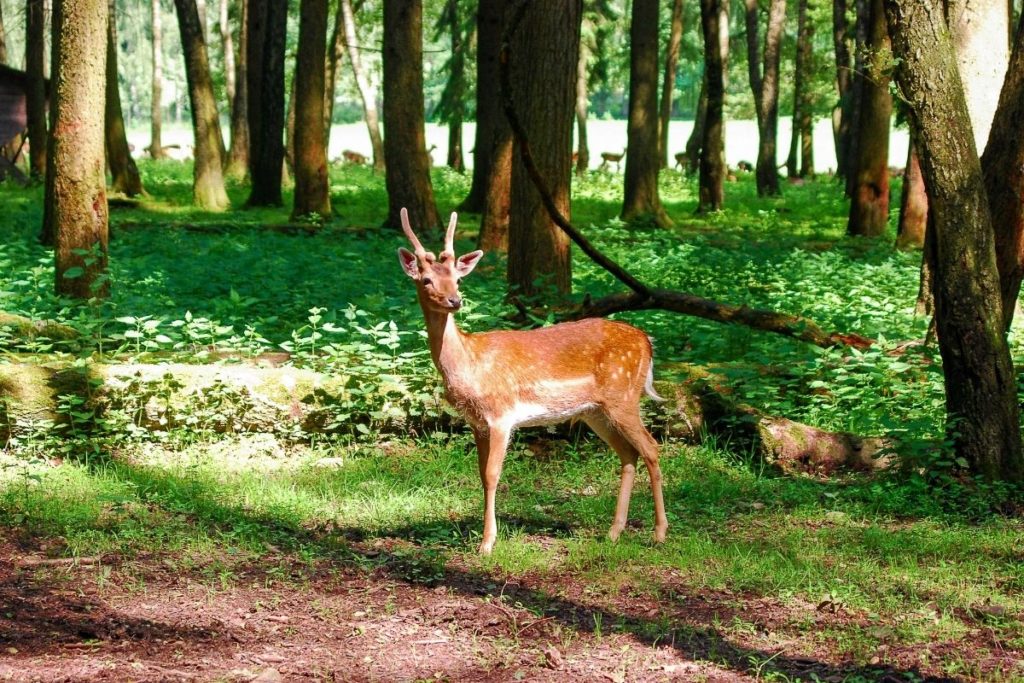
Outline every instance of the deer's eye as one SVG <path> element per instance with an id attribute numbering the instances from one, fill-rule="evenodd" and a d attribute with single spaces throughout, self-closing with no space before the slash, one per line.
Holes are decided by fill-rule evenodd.
<path id="1" fill-rule="evenodd" d="M 428 286 L 432 285 L 432 280 L 429 278 L 422 278 L 421 282 L 424 286 Z"/>

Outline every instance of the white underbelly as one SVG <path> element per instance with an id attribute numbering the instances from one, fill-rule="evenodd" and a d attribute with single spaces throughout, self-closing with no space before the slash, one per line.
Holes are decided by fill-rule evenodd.
<path id="1" fill-rule="evenodd" d="M 497 422 L 509 430 L 522 427 L 557 424 L 590 411 L 597 406 L 593 403 L 577 403 L 572 405 L 556 406 L 531 403 L 518 403 L 498 418 Z"/>

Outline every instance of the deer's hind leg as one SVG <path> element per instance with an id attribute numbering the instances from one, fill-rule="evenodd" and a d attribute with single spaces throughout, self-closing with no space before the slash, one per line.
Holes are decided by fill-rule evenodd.
<path id="1" fill-rule="evenodd" d="M 605 414 L 596 414 L 586 417 L 585 421 L 597 435 L 611 447 L 619 455 L 621 466 L 620 485 L 615 513 L 612 524 L 608 532 L 608 538 L 613 541 L 617 540 L 627 523 L 629 506 L 639 452 L 620 432 L 609 420 Z"/>

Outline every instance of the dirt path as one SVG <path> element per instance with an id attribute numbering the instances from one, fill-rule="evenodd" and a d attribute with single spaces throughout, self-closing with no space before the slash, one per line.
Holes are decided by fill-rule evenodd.
<path id="1" fill-rule="evenodd" d="M 768 673 L 784 674 L 788 679 L 855 680 L 927 680 L 926 674 L 883 665 L 867 668 L 829 661 L 827 649 L 819 657 L 789 657 L 784 639 L 771 651 L 763 648 L 765 634 L 751 634 L 758 646 L 721 637 L 711 625 L 756 612 L 765 628 L 792 615 L 770 600 L 746 601 L 727 594 L 678 596 L 665 605 L 624 593 L 599 607 L 587 606 L 587 587 L 569 577 L 546 578 L 543 586 L 526 579 L 498 584 L 490 578 L 450 565 L 443 576 L 418 582 L 402 580 L 388 563 L 369 570 L 304 563 L 280 554 L 183 571 L 171 557 L 108 558 L 92 563 L 47 562 L 41 548 L 26 548 L 7 538 L 0 547 L 0 681 L 257 681 L 328 680 L 351 681 L 654 681 L 673 680 L 748 681 Z M 894 654 L 894 661 L 915 661 L 914 656 Z M 845 618 L 824 612 L 821 619 Z M 378 547 L 367 554 L 390 552 Z"/>

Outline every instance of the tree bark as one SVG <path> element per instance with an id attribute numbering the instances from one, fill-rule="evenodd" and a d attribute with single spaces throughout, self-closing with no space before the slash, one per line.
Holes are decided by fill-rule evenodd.
<path id="1" fill-rule="evenodd" d="M 549 189 L 561 214 L 568 217 L 570 209 L 571 154 L 582 10 L 582 0 L 560 0 L 551 2 L 520 5 L 516 25 L 510 26 L 512 53 L 510 94 L 532 145 L 533 161 L 549 184 Z M 515 152 L 512 160 L 508 274 L 510 289 L 517 294 L 528 296 L 554 292 L 562 296 L 571 292 L 571 259 L 569 239 L 550 218 L 519 154 Z"/>
<path id="2" fill-rule="evenodd" d="M 229 10 L 230 0 L 219 0 L 218 28 L 221 40 L 223 66 L 225 85 L 225 91 L 229 104 L 232 108 L 232 121 L 233 119 L 233 109 L 236 93 L 236 74 L 235 57 L 232 33 L 229 21 Z"/>
<path id="3" fill-rule="evenodd" d="M 384 0 L 384 51 L 383 55 L 384 93 L 384 125 L 387 132 L 384 143 L 386 169 L 385 176 L 388 198 L 388 215 L 384 225 L 398 230 L 401 224 L 399 212 L 406 207 L 415 230 L 428 230 L 438 227 L 440 222 L 434 198 L 430 174 L 430 161 L 425 145 L 422 52 L 422 0 Z"/>
<path id="4" fill-rule="evenodd" d="M 794 72 L 794 98 L 791 141 L 786 164 L 788 178 L 812 176 L 814 172 L 813 149 L 813 104 L 811 90 L 808 86 L 813 55 L 812 50 L 813 22 L 808 19 L 808 10 L 809 0 L 799 0 L 797 41 Z"/>
<path id="5" fill-rule="evenodd" d="M 785 20 L 785 0 L 770 0 L 768 20 L 764 43 L 764 58 L 763 71 L 760 63 L 758 42 L 759 8 L 757 0 L 746 0 L 746 27 L 748 66 L 751 87 L 754 96 L 759 132 L 759 142 L 756 166 L 756 183 L 759 196 L 775 196 L 781 193 L 777 169 L 777 145 L 779 78 L 781 50 L 781 41 Z"/>
<path id="6" fill-rule="evenodd" d="M 223 176 L 224 147 L 209 66 L 203 28 L 195 0 L 175 0 L 189 91 L 194 137 L 194 163 L 193 200 L 196 206 L 211 211 L 222 211 L 229 207 Z"/>
<path id="7" fill-rule="evenodd" d="M 249 167 L 251 189 L 247 204 L 251 206 L 278 206 L 282 204 L 282 175 L 285 150 L 283 140 L 285 121 L 285 71 L 284 66 L 287 4 L 278 0 L 248 0 L 247 49 L 247 89 L 249 133 Z"/>
<path id="8" fill-rule="evenodd" d="M 846 197 L 853 199 L 857 183 L 858 147 L 858 135 L 864 104 L 868 65 L 867 59 L 869 55 L 868 38 L 871 20 L 871 0 L 854 0 L 856 16 L 855 23 L 853 70 L 851 85 L 848 94 L 848 106 L 849 122 L 849 133 L 846 138 L 846 147 L 845 151 L 846 167 L 844 175 Z"/>
<path id="9" fill-rule="evenodd" d="M 163 64 L 162 31 L 162 16 L 163 12 L 161 0 L 151 0 L 151 19 L 152 41 L 151 49 L 152 65 L 151 94 L 151 142 L 149 148 L 150 156 L 154 159 L 159 159 L 165 157 L 162 142 L 162 122 Z"/>
<path id="10" fill-rule="evenodd" d="M 725 79 L 724 75 L 725 67 L 721 49 L 721 26 L 722 0 L 701 0 L 701 17 L 704 40 L 705 70 L 705 88 L 707 95 L 707 111 L 700 154 L 699 191 L 698 213 L 721 210 L 724 202 L 724 180 L 726 173 L 724 154 L 724 129 L 723 112 Z"/>
<path id="11" fill-rule="evenodd" d="M 248 41 L 248 14 L 249 0 L 239 0 L 238 48 L 237 58 L 233 60 L 235 73 L 235 89 L 232 101 L 230 127 L 231 141 L 225 173 L 228 177 L 239 179 L 244 178 L 248 172 L 249 166 L 250 135 L 248 119 L 248 68 L 247 63 Z M 230 35 L 230 26 L 227 31 Z M 225 45 L 225 51 L 229 46 Z"/>
<path id="12" fill-rule="evenodd" d="M 111 177 L 111 190 L 132 197 L 144 193 L 140 175 L 129 149 L 124 122 L 119 89 L 117 59 L 116 13 L 114 0 L 109 0 L 109 17 L 106 46 L 105 124 L 104 128 L 107 159 Z"/>
<path id="13" fill-rule="evenodd" d="M 504 126 L 507 135 L 507 125 L 501 112 L 500 105 L 498 62 L 502 32 L 502 22 L 507 0 L 479 0 L 477 10 L 476 115 L 476 127 L 473 151 L 474 163 L 470 188 L 465 198 L 459 206 L 459 211 L 474 213 L 484 213 L 498 131 Z M 507 227 L 505 240 L 488 240 L 488 246 L 492 248 L 503 241 L 507 245 Z M 485 220 L 481 222 L 480 241 L 484 243 Z M 505 222 L 507 226 L 507 211 Z"/>
<path id="14" fill-rule="evenodd" d="M 340 0 L 339 11 L 343 13 L 345 33 L 345 45 L 355 80 L 363 105 L 364 115 L 373 154 L 373 170 L 378 173 L 385 171 L 385 155 L 383 139 L 380 130 L 380 117 L 377 106 L 377 94 L 376 89 L 367 75 L 359 54 L 360 47 L 357 34 L 354 14 L 351 0 Z"/>
<path id="15" fill-rule="evenodd" d="M 30 175 L 35 178 L 43 178 L 46 174 L 47 150 L 48 142 L 46 117 L 47 101 L 44 77 L 45 55 L 45 23 L 44 0 L 26 0 L 26 53 L 25 60 L 27 76 L 26 107 L 29 147 Z"/>
<path id="16" fill-rule="evenodd" d="M 851 125 L 851 59 L 849 45 L 848 25 L 846 17 L 847 0 L 832 0 L 833 16 L 833 38 L 836 72 L 836 83 L 838 102 L 832 111 L 833 131 L 837 161 L 836 176 L 845 179 L 849 170 L 848 153 Z"/>
<path id="17" fill-rule="evenodd" d="M 936 250 L 935 304 L 937 329 L 946 387 L 947 433 L 958 455 L 966 460 L 974 472 L 990 480 L 1020 482 L 1024 475 L 1016 380 L 1005 335 L 991 216 L 952 40 L 940 9 L 929 0 L 886 0 L 901 93 L 908 99 L 935 228 Z"/>
<path id="18" fill-rule="evenodd" d="M 108 296 L 109 283 L 106 277 L 108 233 L 108 216 L 104 167 L 104 99 L 106 67 L 108 16 L 107 0 L 56 0 L 54 4 L 54 51 L 52 103 L 54 110 L 46 197 L 55 245 L 55 289 L 57 294 L 82 299 Z"/>
<path id="19" fill-rule="evenodd" d="M 854 172 L 855 180 L 847 229 L 849 235 L 872 237 L 884 234 L 888 225 L 889 203 L 889 180 L 888 159 L 892 104 L 892 98 L 889 88 L 889 62 L 890 42 L 886 25 L 883 0 L 871 0 L 869 15 L 870 30 L 867 45 L 869 60 L 864 78 L 857 132 L 857 145 Z"/>
<path id="20" fill-rule="evenodd" d="M 1024 17 L 1017 28 L 1007 76 L 1001 90 L 999 102 L 982 160 L 983 171 L 995 233 L 996 252 L 1000 275 L 1000 287 L 1005 329 L 1009 331 L 1024 276 L 1024 136 L 1020 135 L 1024 127 Z"/>
<path id="21" fill-rule="evenodd" d="M 928 200 L 920 165 L 920 161 L 912 140 L 908 148 L 908 157 L 903 178 L 900 213 L 896 244 L 898 248 L 922 248 L 924 244 L 928 215 Z"/>
<path id="22" fill-rule="evenodd" d="M 326 41 L 328 11 L 327 0 L 302 0 L 300 7 L 299 41 L 295 80 L 296 115 L 295 164 L 295 182 L 293 219 L 315 213 L 322 218 L 330 217 L 331 211 L 324 120 Z"/>
<path id="23" fill-rule="evenodd" d="M 659 136 L 660 166 L 663 170 L 669 167 L 669 126 L 671 118 L 674 87 L 683 30 L 683 0 L 673 0 L 669 31 L 669 36 L 665 52 L 665 65 L 660 104 L 659 121 Z"/>
<path id="24" fill-rule="evenodd" d="M 2 12 L 2 8 L 0 8 L 0 64 L 6 65 L 8 62 L 6 33 Z"/>
<path id="25" fill-rule="evenodd" d="M 448 124 L 448 145 L 446 162 L 449 167 L 460 173 L 465 171 L 462 144 L 462 132 L 464 116 L 464 101 L 466 86 L 465 68 L 466 38 L 463 34 L 458 0 L 447 0 L 440 22 L 445 23 L 450 39 L 451 54 L 448 64 L 448 79 L 442 97 L 444 115 L 442 120 Z"/>
<path id="26" fill-rule="evenodd" d="M 685 147 L 685 153 L 687 161 L 685 170 L 688 175 L 692 175 L 698 172 L 701 148 L 704 137 L 704 132 L 707 116 L 708 103 L 706 81 L 706 71 L 700 87 L 694 125 Z"/>
<path id="27" fill-rule="evenodd" d="M 625 221 L 648 220 L 660 227 L 670 227 L 672 223 L 662 207 L 658 191 L 658 177 L 661 165 L 659 159 L 658 103 L 658 0 L 633 0 L 630 30 L 630 75 L 628 141 L 624 185 L 624 198 L 621 218 Z"/>
<path id="28" fill-rule="evenodd" d="M 587 130 L 589 95 L 588 88 L 588 71 L 589 51 L 581 40 L 579 55 L 577 63 L 576 98 L 575 108 L 577 139 L 575 170 L 577 177 L 585 177 L 589 167 L 589 146 Z"/>

